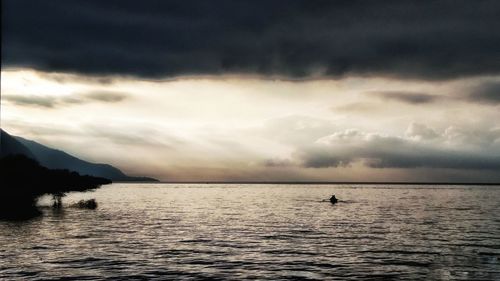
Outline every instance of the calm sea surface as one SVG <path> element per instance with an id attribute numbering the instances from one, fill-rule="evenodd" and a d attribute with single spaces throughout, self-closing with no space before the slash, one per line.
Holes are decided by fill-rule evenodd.
<path id="1" fill-rule="evenodd" d="M 44 215 L 28 221 L 18 222 L 0 221 L 0 280 L 76 279 L 123 280 L 208 280 L 260 279 L 345 280 L 403 280 L 416 279 L 439 280 L 500 280 L 500 187 L 452 186 L 288 185 L 113 184 L 90 193 L 70 194 L 64 198 L 64 204 L 68 205 L 81 199 L 97 198 L 98 210 L 67 209 L 56 211 L 42 206 Z M 341 200 L 336 206 L 324 201 L 334 194 Z M 49 205 L 50 201 L 42 200 L 41 204 Z"/>

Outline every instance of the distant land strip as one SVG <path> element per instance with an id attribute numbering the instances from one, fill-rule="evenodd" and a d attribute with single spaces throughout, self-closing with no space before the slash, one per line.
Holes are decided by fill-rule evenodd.
<path id="1" fill-rule="evenodd" d="M 463 186 L 467 185 L 488 186 L 500 186 L 500 183 L 493 183 L 484 182 L 480 183 L 474 182 L 467 183 L 469 182 L 351 182 L 317 181 L 319 182 L 313 181 L 162 181 L 160 182 L 150 182 L 153 184 L 271 184 L 284 185 L 288 184 L 293 185 L 348 185 L 411 185 L 454 185 Z"/>

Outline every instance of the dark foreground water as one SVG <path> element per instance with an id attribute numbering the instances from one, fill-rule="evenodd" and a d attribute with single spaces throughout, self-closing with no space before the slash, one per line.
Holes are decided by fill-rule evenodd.
<path id="1" fill-rule="evenodd" d="M 64 203 L 69 204 L 83 198 L 96 198 L 100 205 L 96 211 L 70 208 L 57 212 L 47 207 L 42 208 L 44 215 L 25 222 L 0 222 L 0 280 L 70 279 L 207 280 L 261 279 L 346 280 L 403 280 L 416 279 L 439 280 L 500 280 L 500 187 L 441 186 L 283 185 L 236 185 L 114 184 L 92 193 L 71 194 L 64 199 Z M 343 201 L 335 205 L 324 202 L 333 192 Z"/>

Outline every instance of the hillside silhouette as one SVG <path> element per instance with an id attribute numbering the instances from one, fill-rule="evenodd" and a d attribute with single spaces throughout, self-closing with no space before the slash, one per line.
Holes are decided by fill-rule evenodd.
<path id="1" fill-rule="evenodd" d="M 13 137 L 7 133 L 3 130 L 1 130 L 0 144 L 1 144 L 0 154 L 0 158 L 8 155 L 15 155 L 19 154 L 24 155 L 32 159 L 35 159 L 35 157 L 31 151 L 25 146 Z"/>
<path id="2" fill-rule="evenodd" d="M 22 155 L 8 155 L 0 159 L 0 166 L 1 186 L 0 191 L 3 199 L 0 203 L 0 218 L 19 218 L 32 216 L 38 213 L 35 205 L 38 197 L 47 194 L 58 198 L 68 192 L 75 191 L 85 191 L 94 189 L 106 184 L 110 184 L 111 180 L 102 177 L 84 176 L 72 171 L 60 169 L 49 169 L 42 166 L 34 160 Z"/>
<path id="3" fill-rule="evenodd" d="M 63 151 L 48 147 L 34 141 L 11 135 L 1 129 L 1 156 L 14 155 L 20 154 L 35 160 L 43 166 L 52 169 L 65 169 L 77 172 L 82 175 L 89 175 L 97 177 L 102 177 L 110 179 L 114 181 L 129 182 L 150 182 L 157 181 L 156 179 L 147 177 L 135 177 L 127 175 L 117 168 L 107 164 L 92 163 L 73 156 Z"/>

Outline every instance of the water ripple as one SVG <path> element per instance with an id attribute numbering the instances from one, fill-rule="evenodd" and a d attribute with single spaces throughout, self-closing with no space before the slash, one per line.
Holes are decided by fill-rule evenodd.
<path id="1" fill-rule="evenodd" d="M 88 194 L 69 194 L 65 199 L 68 205 L 81 199 L 96 198 L 99 203 L 97 211 L 68 208 L 58 212 L 43 206 L 44 216 L 25 222 L 0 222 L 0 280 L 233 280 L 237 279 L 280 280 L 500 280 L 500 221 L 497 216 L 500 212 L 500 187 L 370 186 L 314 185 L 179 185 L 115 184 Z M 334 207 L 323 200 L 334 192 L 342 201 Z M 49 206 L 50 202 L 41 201 L 42 205 Z"/>

